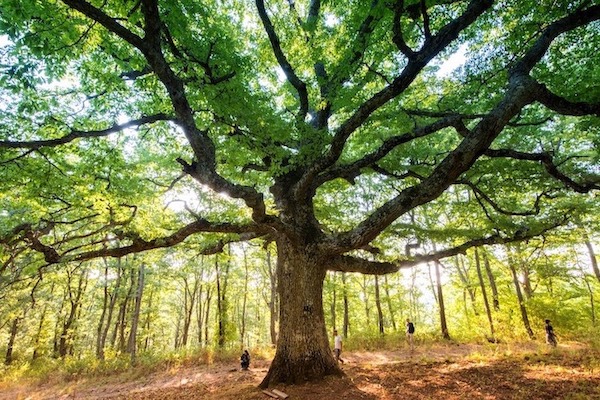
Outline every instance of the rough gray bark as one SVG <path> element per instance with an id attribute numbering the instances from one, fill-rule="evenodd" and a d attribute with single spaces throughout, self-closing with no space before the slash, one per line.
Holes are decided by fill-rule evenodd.
<path id="1" fill-rule="evenodd" d="M 280 328 L 277 349 L 269 371 L 261 383 L 262 388 L 268 386 L 270 382 L 281 382 L 296 383 L 317 379 L 333 374 L 338 375 L 342 373 L 337 364 L 330 349 L 328 337 L 326 332 L 322 299 L 323 284 L 325 276 L 325 259 L 314 256 L 315 252 L 309 245 L 299 250 L 297 245 L 292 244 L 284 238 L 278 238 L 277 282 L 280 299 Z"/>

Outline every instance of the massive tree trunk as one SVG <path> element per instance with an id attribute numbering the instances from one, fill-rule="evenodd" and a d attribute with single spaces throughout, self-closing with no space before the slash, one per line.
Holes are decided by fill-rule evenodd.
<path id="1" fill-rule="evenodd" d="M 335 360 L 329 345 L 325 324 L 322 296 L 323 284 L 326 272 L 326 260 L 317 256 L 317 252 L 309 246 L 295 246 L 285 238 L 278 238 L 277 282 L 280 299 L 280 327 L 276 353 L 269 370 L 260 386 L 265 387 L 275 382 L 296 383 L 318 379 L 328 375 L 341 375 L 342 373 Z"/>

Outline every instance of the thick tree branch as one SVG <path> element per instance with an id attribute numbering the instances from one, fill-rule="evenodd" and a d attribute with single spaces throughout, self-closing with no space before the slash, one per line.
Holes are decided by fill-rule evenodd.
<path id="1" fill-rule="evenodd" d="M 62 145 L 81 138 L 93 138 L 104 137 L 116 132 L 120 132 L 126 129 L 159 121 L 174 121 L 174 117 L 161 113 L 155 115 L 143 117 L 139 119 L 133 120 L 123 124 L 116 124 L 106 129 L 89 131 L 73 130 L 68 134 L 62 137 L 54 139 L 29 141 L 14 141 L 6 140 L 0 141 L 0 148 L 15 148 L 38 149 L 44 147 L 52 147 Z"/>
<path id="2" fill-rule="evenodd" d="M 473 0 L 468 6 L 464 14 L 447 24 L 434 36 L 424 44 L 418 55 L 410 60 L 400 75 L 390 84 L 362 104 L 355 113 L 346 120 L 335 133 L 328 152 L 310 168 L 306 171 L 304 175 L 296 185 L 294 191 L 297 198 L 302 198 L 308 191 L 316 175 L 336 162 L 341 155 L 347 140 L 369 117 L 373 113 L 389 101 L 399 95 L 410 85 L 425 66 L 432 59 L 457 38 L 460 33 L 469 26 L 484 12 L 492 5 L 492 0 Z"/>
<path id="3" fill-rule="evenodd" d="M 325 182 L 342 177 L 351 181 L 348 177 L 353 177 L 352 179 L 359 175 L 362 168 L 371 167 L 400 145 L 407 143 L 415 139 L 430 135 L 450 126 L 459 127 L 464 126 L 461 121 L 461 117 L 456 115 L 451 115 L 425 126 L 416 128 L 411 132 L 396 136 L 386 139 L 378 149 L 373 152 L 366 155 L 361 159 L 347 165 L 336 166 L 329 169 L 315 179 L 313 185 L 315 189 Z"/>
<path id="4" fill-rule="evenodd" d="M 401 53 L 405 55 L 409 60 L 415 57 L 416 52 L 411 49 L 407 44 L 404 39 L 402 32 L 401 23 L 401 19 L 404 14 L 404 0 L 397 0 L 393 8 L 394 12 L 393 29 L 393 41 L 396 46 Z"/>
<path id="5" fill-rule="evenodd" d="M 383 262 L 371 261 L 352 256 L 342 255 L 332 257 L 327 260 L 328 270 L 332 271 L 351 272 L 356 272 L 364 274 L 380 275 L 397 272 L 400 269 L 411 268 L 419 264 L 436 261 L 460 254 L 465 254 L 468 249 L 489 245 L 504 244 L 529 240 L 540 236 L 553 229 L 566 223 L 567 219 L 565 218 L 554 223 L 544 227 L 536 231 L 526 230 L 520 230 L 509 236 L 505 236 L 500 234 L 496 234 L 481 238 L 469 240 L 457 246 L 440 250 L 427 254 L 419 254 L 391 262 Z"/>
<path id="6" fill-rule="evenodd" d="M 121 257 L 128 254 L 137 253 L 160 248 L 172 247 L 182 242 L 192 235 L 203 232 L 234 234 L 240 235 L 228 241 L 247 240 L 265 235 L 271 232 L 265 227 L 256 224 L 242 225 L 223 223 L 213 223 L 203 219 L 199 219 L 179 229 L 170 235 L 153 239 L 146 240 L 132 233 L 117 233 L 120 240 L 131 241 L 129 245 L 111 248 L 106 246 L 97 250 L 76 252 L 87 245 L 78 246 L 62 251 L 55 246 L 60 244 L 65 245 L 65 240 L 52 244 L 45 244 L 39 239 L 50 231 L 50 225 L 42 231 L 35 230 L 30 224 L 18 227 L 22 237 L 31 249 L 40 253 L 44 256 L 45 261 L 49 264 L 74 261 L 83 261 L 101 257 Z M 218 246 L 210 246 L 207 251 L 211 254 L 218 251 Z M 111 238 L 105 238 L 95 244 L 112 242 Z M 220 249 L 227 240 L 220 240 Z"/>
<path id="7" fill-rule="evenodd" d="M 234 198 L 241 198 L 253 212 L 253 218 L 257 221 L 263 222 L 268 219 L 262 195 L 252 187 L 233 184 L 225 179 L 216 172 L 216 154 L 214 145 L 207 132 L 199 129 L 196 124 L 193 110 L 186 96 L 184 84 L 169 66 L 162 51 L 161 42 L 161 33 L 162 25 L 157 2 L 153 0 L 142 0 L 141 9 L 144 16 L 144 38 L 135 35 L 126 29 L 99 9 L 84 1 L 74 0 L 64 0 L 64 3 L 78 10 L 88 17 L 98 22 L 110 31 L 127 41 L 143 53 L 150 67 L 160 80 L 166 89 L 168 93 L 179 124 L 192 148 L 197 161 L 191 164 L 179 161 L 184 167 L 184 171 L 199 182 L 208 186 L 215 191 L 224 192 Z"/>
<path id="8" fill-rule="evenodd" d="M 519 160 L 532 161 L 541 163 L 548 173 L 548 174 L 561 182 L 567 187 L 579 193 L 587 193 L 593 190 L 600 190 L 600 177 L 594 181 L 582 183 L 578 183 L 562 173 L 554 163 L 552 154 L 547 152 L 537 153 L 526 153 L 508 149 L 488 149 L 484 154 L 487 156 L 495 158 L 510 158 Z"/>
<path id="9" fill-rule="evenodd" d="M 529 77 L 528 73 L 541 58 L 540 49 L 547 50 L 551 42 L 548 38 L 556 38 L 558 34 L 573 29 L 590 22 L 590 18 L 584 17 L 585 10 L 576 12 L 576 16 L 568 16 L 548 26 L 541 36 L 517 63 L 515 68 L 511 69 L 509 76 L 509 84 L 503 100 L 468 133 L 461 142 L 433 171 L 431 175 L 415 186 L 408 188 L 376 210 L 353 230 L 332 237 L 323 245 L 331 252 L 345 252 L 362 246 L 370 242 L 382 231 L 401 215 L 414 208 L 436 198 L 464 172 L 468 170 L 481 155 L 485 153 L 495 138 L 521 109 L 535 100 L 533 93 L 536 82 Z M 600 11 L 596 17 L 600 19 Z"/>
<path id="10" fill-rule="evenodd" d="M 578 116 L 593 115 L 600 116 L 600 103 L 574 102 L 568 100 L 551 92 L 545 85 L 538 83 L 535 87 L 535 93 L 534 95 L 536 100 L 548 108 L 560 114 L 565 115 Z"/>
<path id="11" fill-rule="evenodd" d="M 552 23 L 540 34 L 538 38 L 519 61 L 509 71 L 510 75 L 527 75 L 539 61 L 543 58 L 553 41 L 561 34 L 586 25 L 593 21 L 600 19 L 600 4 L 583 9 L 579 9 L 573 13 Z"/>
<path id="12" fill-rule="evenodd" d="M 488 204 L 497 212 L 504 215 L 517 216 L 530 216 L 539 214 L 540 210 L 540 204 L 541 198 L 546 194 L 544 193 L 536 197 L 532 210 L 519 212 L 517 211 L 512 211 L 503 209 L 500 205 L 493 200 L 475 184 L 467 180 L 462 179 L 455 182 L 458 184 L 462 184 L 468 186 L 472 190 L 481 206 L 485 209 L 485 207 L 482 200 Z"/>
<path id="13" fill-rule="evenodd" d="M 396 263 L 388 262 L 382 262 L 366 260 L 361 258 L 345 255 L 334 256 L 326 260 L 328 271 L 347 272 L 356 272 L 364 274 L 377 275 L 382 275 L 397 272 L 399 267 Z"/>
<path id="14" fill-rule="evenodd" d="M 64 4 L 68 5 L 72 8 L 77 10 L 91 19 L 99 23 L 107 29 L 120 37 L 138 49 L 144 48 L 144 43 L 143 39 L 120 24 L 115 18 L 111 17 L 98 8 L 86 1 L 78 0 L 62 0 Z"/>
<path id="15" fill-rule="evenodd" d="M 142 252 L 159 248 L 163 248 L 172 247 L 182 242 L 190 236 L 202 232 L 211 232 L 239 234 L 238 240 L 244 241 L 265 235 L 269 233 L 265 228 L 257 225 L 246 225 L 248 226 L 229 224 L 225 223 L 221 224 L 217 224 L 204 220 L 198 220 L 183 227 L 171 235 L 155 239 L 147 240 L 138 237 L 133 239 L 131 245 L 115 248 L 107 248 L 70 255 L 66 252 L 61 261 L 82 261 L 100 257 L 121 257 L 128 254 Z M 211 246 L 206 250 L 208 254 L 213 254 L 221 250 L 228 241 L 223 240 L 217 247 Z M 232 239 L 230 241 L 236 241 Z"/>
<path id="16" fill-rule="evenodd" d="M 276 33 L 273 25 L 269 17 L 265 8 L 264 0 L 256 0 L 256 4 L 258 12 L 272 47 L 275 56 L 287 79 L 294 88 L 296 89 L 300 103 L 300 109 L 297 117 L 300 121 L 304 121 L 309 109 L 308 92 L 305 84 L 297 75 L 282 50 L 279 38 Z"/>

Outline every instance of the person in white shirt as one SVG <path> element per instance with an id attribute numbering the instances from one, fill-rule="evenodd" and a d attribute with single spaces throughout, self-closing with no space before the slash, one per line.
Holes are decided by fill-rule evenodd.
<path id="1" fill-rule="evenodd" d="M 342 337 L 339 335 L 337 330 L 333 330 L 334 338 L 334 352 L 336 359 L 336 361 L 343 363 L 344 363 L 344 360 L 340 357 L 342 350 Z"/>

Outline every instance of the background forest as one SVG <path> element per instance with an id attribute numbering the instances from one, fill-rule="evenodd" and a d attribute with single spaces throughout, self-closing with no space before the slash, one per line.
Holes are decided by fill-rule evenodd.
<path id="1" fill-rule="evenodd" d="M 1 339 L 4 362 L 3 372 L 35 368 L 45 370 L 58 367 L 48 359 L 55 359 L 67 369 L 96 369 L 99 364 L 93 360 L 110 360 L 106 368 L 124 366 L 140 357 L 148 362 L 195 355 L 207 360 L 215 353 L 237 353 L 243 348 L 267 355 L 277 336 L 277 299 L 274 269 L 275 257 L 271 248 L 257 243 L 227 245 L 223 254 L 196 256 L 193 248 L 180 248 L 114 259 L 102 259 L 61 267 L 52 266 L 39 270 L 32 265 L 21 265 L 5 269 L 2 276 Z M 429 341 L 444 338 L 462 341 L 519 341 L 529 339 L 544 340 L 543 320 L 550 317 L 561 340 L 597 340 L 597 300 L 600 295 L 600 276 L 594 249 L 597 245 L 584 229 L 568 226 L 544 237 L 516 244 L 473 249 L 461 255 L 383 276 L 330 272 L 326 278 L 324 296 L 327 326 L 344 334 L 347 349 L 371 348 L 403 345 L 404 320 L 408 317 L 416 323 L 418 341 Z"/>

